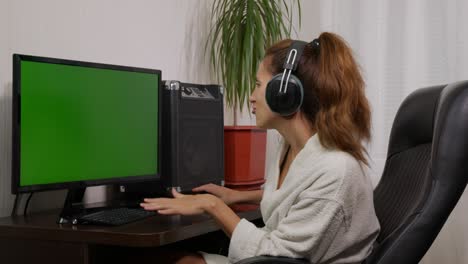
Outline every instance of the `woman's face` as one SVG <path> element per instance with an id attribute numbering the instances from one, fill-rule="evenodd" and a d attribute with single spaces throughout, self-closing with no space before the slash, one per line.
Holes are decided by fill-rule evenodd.
<path id="1" fill-rule="evenodd" d="M 264 128 L 274 128 L 274 121 L 277 116 L 276 114 L 272 112 L 267 104 L 265 94 L 266 90 L 266 86 L 269 81 L 272 77 L 272 75 L 267 69 L 265 65 L 265 58 L 260 64 L 257 72 L 256 79 L 256 84 L 255 88 L 250 97 L 250 101 L 252 110 L 252 113 L 256 115 L 256 123 L 257 127 Z"/>

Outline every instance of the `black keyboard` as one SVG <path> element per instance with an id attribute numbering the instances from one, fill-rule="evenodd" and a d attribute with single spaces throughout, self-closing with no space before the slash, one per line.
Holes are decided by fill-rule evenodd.
<path id="1" fill-rule="evenodd" d="M 143 209 L 137 208 L 128 208 L 124 207 L 122 208 L 118 208 L 108 209 L 80 216 L 72 223 L 77 224 L 86 224 L 107 225 L 116 226 L 125 224 L 146 218 L 152 216 L 156 215 L 156 213 L 151 211 L 147 211 Z"/>

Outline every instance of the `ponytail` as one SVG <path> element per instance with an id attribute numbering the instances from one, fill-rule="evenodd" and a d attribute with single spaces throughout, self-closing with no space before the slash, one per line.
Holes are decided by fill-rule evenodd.
<path id="1" fill-rule="evenodd" d="M 325 32 L 305 47 L 295 75 L 302 81 L 304 89 L 304 99 L 301 110 L 317 131 L 321 144 L 325 147 L 338 149 L 348 153 L 364 164 L 368 165 L 367 153 L 361 141 L 370 141 L 370 122 L 371 116 L 369 104 L 364 91 L 365 84 L 361 75 L 359 67 L 354 58 L 351 49 L 341 37 L 332 33 Z M 293 41 L 288 39 L 279 42 L 268 49 L 265 57 L 271 57 L 271 62 L 268 70 L 274 75 L 280 73 L 289 47 Z"/>

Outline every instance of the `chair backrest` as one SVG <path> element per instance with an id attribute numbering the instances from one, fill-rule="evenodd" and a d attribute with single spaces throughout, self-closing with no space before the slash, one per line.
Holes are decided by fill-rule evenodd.
<path id="1" fill-rule="evenodd" d="M 381 232 L 378 238 L 378 243 L 366 262 L 382 264 L 391 263 L 418 263 L 432 244 L 463 192 L 468 180 L 468 81 L 447 85 L 430 87 L 417 90 L 408 96 L 399 108 L 392 127 L 386 162 L 382 177 L 374 192 L 374 201 L 377 215 L 381 225 Z"/>

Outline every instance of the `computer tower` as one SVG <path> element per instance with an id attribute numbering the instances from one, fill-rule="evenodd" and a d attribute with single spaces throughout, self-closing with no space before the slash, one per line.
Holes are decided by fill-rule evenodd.
<path id="1" fill-rule="evenodd" d="M 223 88 L 218 85 L 206 85 L 186 83 L 169 80 L 164 82 L 163 97 L 162 138 L 162 170 L 161 181 L 166 190 L 173 188 L 181 192 L 189 192 L 195 187 L 209 183 L 224 185 L 224 137 Z"/>

